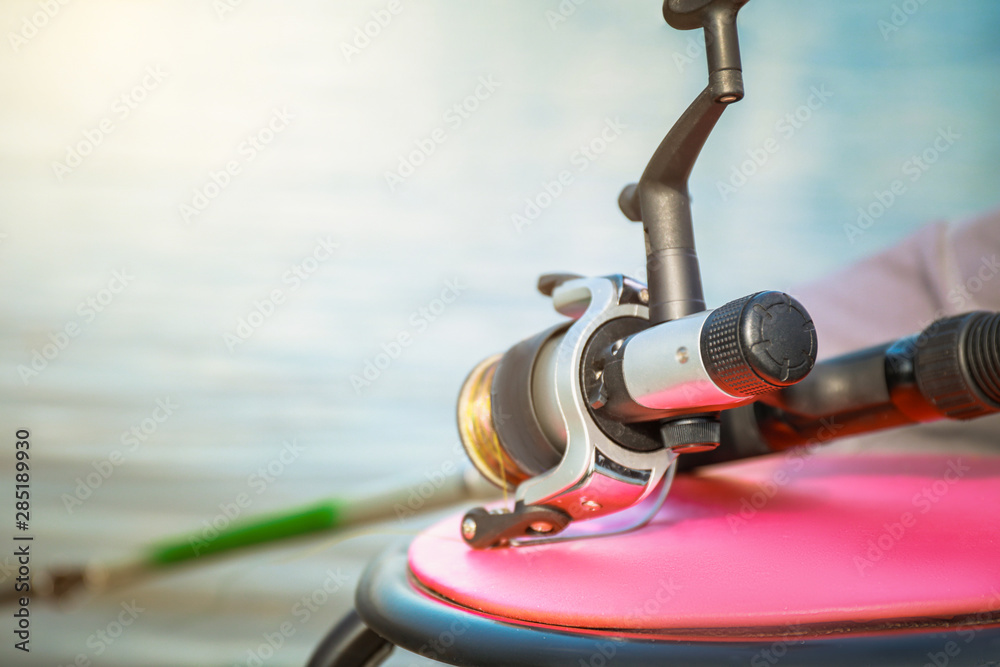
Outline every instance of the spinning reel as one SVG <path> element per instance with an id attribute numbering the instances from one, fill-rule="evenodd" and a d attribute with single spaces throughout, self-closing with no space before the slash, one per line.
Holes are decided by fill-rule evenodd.
<path id="1" fill-rule="evenodd" d="M 798 301 L 779 291 L 758 292 L 706 311 L 693 235 L 687 180 L 703 145 L 726 107 L 744 96 L 736 23 L 737 13 L 748 0 L 667 0 L 662 11 L 667 23 L 680 30 L 705 29 L 709 83 L 665 136 L 638 182 L 623 188 L 618 204 L 628 219 L 644 224 L 648 286 L 622 275 L 593 278 L 561 273 L 542 276 L 537 287 L 567 320 L 479 364 L 466 379 L 457 402 L 461 443 L 477 470 L 495 485 L 514 492 L 514 510 L 473 509 L 463 517 L 461 536 L 473 549 L 554 541 L 571 522 L 606 516 L 639 504 L 661 486 L 652 511 L 628 530 L 648 522 L 666 496 L 680 457 L 696 465 L 758 455 L 809 442 L 836 415 L 839 432 L 825 439 L 907 424 L 947 418 L 966 419 L 1000 411 L 1000 314 L 974 313 L 935 322 L 923 334 L 825 362 L 806 380 L 816 364 L 817 337 L 810 315 Z"/>
<path id="2" fill-rule="evenodd" d="M 487 547 L 526 537 L 555 535 L 572 521 L 599 517 L 631 507 L 648 496 L 682 453 L 713 449 L 720 441 L 719 411 L 752 402 L 757 395 L 801 381 L 816 362 L 816 335 L 809 316 L 800 303 L 780 292 L 760 292 L 706 312 L 693 236 L 687 180 L 699 152 L 724 109 L 744 96 L 736 23 L 737 11 L 747 0 L 667 1 L 662 12 L 670 25 L 681 30 L 705 28 L 710 81 L 662 142 L 638 183 L 624 188 L 618 203 L 628 219 L 644 223 L 649 286 L 620 275 L 590 279 L 564 274 L 542 276 L 538 288 L 570 322 L 562 323 L 480 364 L 466 380 L 459 398 L 459 426 L 462 443 L 477 469 L 497 486 L 516 489 L 514 511 L 493 513 L 479 507 L 465 516 L 462 537 L 473 547 Z"/>

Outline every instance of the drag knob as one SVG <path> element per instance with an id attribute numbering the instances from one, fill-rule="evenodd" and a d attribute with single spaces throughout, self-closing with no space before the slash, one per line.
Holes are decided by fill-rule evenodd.
<path id="1" fill-rule="evenodd" d="M 719 388 L 735 396 L 754 396 L 797 383 L 807 375 L 815 363 L 817 351 L 816 333 L 810 316 L 799 302 L 785 293 L 766 290 L 728 303 L 712 312 L 705 322 L 701 338 L 701 352 L 706 371 Z"/>

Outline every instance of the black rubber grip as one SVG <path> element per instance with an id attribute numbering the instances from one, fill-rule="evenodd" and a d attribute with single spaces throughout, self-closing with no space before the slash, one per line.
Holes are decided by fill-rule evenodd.
<path id="1" fill-rule="evenodd" d="M 810 316 L 798 301 L 781 292 L 769 291 L 754 294 L 728 303 L 712 312 L 706 321 L 701 336 L 702 359 L 711 378 L 721 389 L 734 396 L 755 396 L 794 384 L 807 376 L 815 363 L 817 351 L 816 333 Z"/>
<path id="2" fill-rule="evenodd" d="M 952 419 L 971 419 L 1000 411 L 1000 314 L 977 311 L 940 320 L 932 324 L 917 338 L 914 368 L 915 378 L 921 393 L 938 411 Z"/>

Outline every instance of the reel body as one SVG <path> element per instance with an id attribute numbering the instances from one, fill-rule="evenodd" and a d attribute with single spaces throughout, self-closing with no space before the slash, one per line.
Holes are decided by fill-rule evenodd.
<path id="1" fill-rule="evenodd" d="M 602 432 L 586 407 L 579 371 L 587 342 L 598 328 L 612 320 L 622 318 L 648 320 L 648 307 L 641 302 L 639 285 L 618 277 L 573 280 L 558 287 L 552 296 L 556 311 L 574 319 L 571 325 L 548 330 L 506 359 L 507 373 L 497 370 L 491 389 L 491 403 L 495 408 L 493 441 L 462 439 L 476 466 L 489 478 L 506 478 L 506 470 L 482 466 L 485 457 L 478 454 L 488 447 L 500 447 L 517 466 L 516 514 L 525 512 L 527 506 L 543 505 L 561 520 L 538 516 L 522 534 L 550 535 L 572 520 L 594 518 L 625 509 L 643 500 L 652 491 L 676 456 L 668 448 L 645 452 L 626 449 Z M 463 535 L 470 544 L 487 546 L 512 537 L 508 519 L 501 514 L 471 513 L 463 523 Z M 528 401 L 527 410 L 507 413 L 508 403 Z M 520 387 L 515 378 L 530 375 L 528 391 L 517 396 Z M 554 465 L 544 470 L 538 468 L 553 462 L 552 454 L 559 456 Z"/>

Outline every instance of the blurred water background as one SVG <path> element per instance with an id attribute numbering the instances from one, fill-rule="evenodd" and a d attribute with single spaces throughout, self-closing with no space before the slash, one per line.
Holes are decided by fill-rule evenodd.
<path id="1" fill-rule="evenodd" d="M 121 555 L 156 538 L 201 527 L 241 493 L 250 492 L 253 514 L 335 494 L 355 494 L 459 461 L 452 414 L 458 386 L 474 363 L 555 321 L 549 304 L 533 290 L 537 274 L 554 270 L 642 275 L 642 233 L 616 210 L 619 190 L 637 178 L 662 135 L 706 82 L 702 36 L 668 29 L 658 3 L 554 0 L 480 2 L 192 0 L 5 1 L 0 12 L 0 282 L 2 442 L 26 426 L 32 433 L 34 567 Z M 758 289 L 791 287 L 890 245 L 930 220 L 957 220 L 996 206 L 1000 161 L 1000 6 L 993 2 L 757 0 L 740 17 L 747 98 L 725 114 L 692 175 L 695 222 L 708 302 L 715 305 Z M 347 542 L 307 542 L 181 572 L 123 593 L 53 607 L 33 606 L 31 654 L 14 652 L 8 631 L 0 647 L 3 664 L 69 665 L 80 656 L 96 665 L 242 665 L 287 620 L 295 631 L 265 664 L 298 665 L 351 603 L 353 583 L 370 557 L 422 521 L 391 522 Z M 292 606 L 321 585 L 330 567 L 351 581 L 305 619 Z M 124 460 L 80 505 L 66 501 L 93 467 L 124 448 Z M 303 448 L 259 494 L 250 477 L 293 441 Z M 19 370 L 70 324 L 79 331 L 36 375 Z M 111 644 L 95 638 L 132 599 L 145 611 Z M 159 399 L 179 406 L 130 450 L 122 437 L 152 415 Z M 351 380 L 402 334 L 410 341 L 367 385 Z M 907 188 L 858 234 L 850 227 L 897 179 Z M 9 517 L 12 455 L 0 454 L 0 515 Z M 435 150 L 399 180 L 385 177 L 428 141 Z M 563 170 L 571 175 L 557 197 L 540 197 Z M 543 205 L 529 225 L 511 218 L 528 210 L 527 199 Z M 447 290 L 455 299 L 442 309 L 434 302 Z M 390 665 L 420 661 L 399 652 Z"/>

